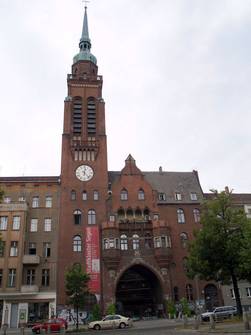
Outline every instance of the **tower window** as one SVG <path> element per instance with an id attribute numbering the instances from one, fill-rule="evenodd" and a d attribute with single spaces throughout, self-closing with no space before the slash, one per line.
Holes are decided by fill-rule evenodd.
<path id="1" fill-rule="evenodd" d="M 85 191 L 83 191 L 82 196 L 82 200 L 86 201 L 87 199 L 87 192 Z"/>
<path id="2" fill-rule="evenodd" d="M 93 193 L 93 199 L 97 201 L 98 199 L 99 201 L 99 192 L 95 190 Z"/>
<path id="3" fill-rule="evenodd" d="M 71 193 L 71 200 L 76 200 L 76 194 L 75 190 L 72 190 Z"/>
<path id="4" fill-rule="evenodd" d="M 82 130 L 82 99 L 78 97 L 77 99 L 76 97 L 73 103 L 73 118 L 72 122 L 73 126 L 73 132 L 76 136 L 77 135 L 81 134 Z"/>
<path id="5" fill-rule="evenodd" d="M 87 104 L 87 132 L 89 136 L 92 136 L 96 134 L 96 107 L 94 98 L 89 98 Z"/>
<path id="6" fill-rule="evenodd" d="M 140 245 L 139 240 L 139 236 L 136 234 L 133 235 L 132 247 L 133 245 L 133 250 L 135 250 L 139 249 Z"/>
<path id="7" fill-rule="evenodd" d="M 92 210 L 92 209 L 88 211 L 88 224 L 96 224 L 96 215 L 95 210 Z"/>
<path id="8" fill-rule="evenodd" d="M 77 225 L 81 224 L 81 216 L 82 214 L 80 210 L 75 210 L 74 213 L 74 224 Z"/>
<path id="9" fill-rule="evenodd" d="M 73 251 L 76 252 L 81 252 L 82 250 L 82 241 L 80 236 L 79 235 L 75 235 L 77 236 L 74 236 L 73 241 Z"/>
<path id="10" fill-rule="evenodd" d="M 128 250 L 128 243 L 127 236 L 124 234 L 123 233 L 120 237 L 120 249 L 123 250 Z"/>

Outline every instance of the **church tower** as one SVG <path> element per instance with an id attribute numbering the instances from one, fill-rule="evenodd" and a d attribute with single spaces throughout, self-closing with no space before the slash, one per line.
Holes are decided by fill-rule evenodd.
<path id="1" fill-rule="evenodd" d="M 107 149 L 105 123 L 105 108 L 102 96 L 102 76 L 98 75 L 97 59 L 91 52 L 91 41 L 89 37 L 87 13 L 87 7 L 85 9 L 82 34 L 79 45 L 79 53 L 74 57 L 71 74 L 67 77 L 68 95 L 65 100 L 64 117 L 64 125 L 62 139 L 61 180 L 60 215 L 57 281 L 58 285 L 57 298 L 58 305 L 65 305 L 65 295 L 64 280 L 66 270 L 74 264 L 79 263 L 85 271 L 89 273 L 91 278 L 89 288 L 98 301 L 101 293 L 100 264 L 100 224 L 106 220 L 106 202 L 108 183 L 107 158 Z"/>

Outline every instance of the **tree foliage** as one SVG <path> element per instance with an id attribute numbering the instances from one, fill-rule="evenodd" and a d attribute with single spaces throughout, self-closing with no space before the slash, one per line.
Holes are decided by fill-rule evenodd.
<path id="1" fill-rule="evenodd" d="M 195 232 L 195 240 L 191 242 L 189 250 L 190 254 L 188 260 L 188 275 L 192 278 L 197 274 L 201 279 L 210 280 L 214 280 L 223 283 L 229 283 L 232 281 L 235 294 L 238 313 L 242 313 L 237 281 L 241 279 L 251 279 L 251 254 L 250 250 L 251 240 L 251 223 L 241 207 L 233 206 L 231 199 L 232 195 L 228 192 L 220 192 L 214 191 L 212 199 L 204 202 L 201 219 L 202 229 Z"/>
<path id="2" fill-rule="evenodd" d="M 68 303 L 74 306 L 75 311 L 76 309 L 77 317 L 77 330 L 79 324 L 78 319 L 78 315 L 79 309 L 84 307 L 86 297 L 89 292 L 88 291 L 88 283 L 90 279 L 88 274 L 85 273 L 82 269 L 80 264 L 75 264 L 67 271 L 65 275 L 66 287 L 66 293 L 68 297 Z"/>

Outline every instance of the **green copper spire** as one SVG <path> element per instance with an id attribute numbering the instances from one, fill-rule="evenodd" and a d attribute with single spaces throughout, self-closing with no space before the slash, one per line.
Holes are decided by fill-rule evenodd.
<path id="1" fill-rule="evenodd" d="M 79 45 L 80 50 L 78 54 L 74 57 L 73 62 L 74 64 L 79 61 L 82 60 L 90 61 L 94 63 L 95 64 L 97 64 L 97 61 L 95 56 L 91 54 L 90 49 L 91 51 L 91 41 L 89 37 L 88 23 L 87 12 L 87 7 L 85 6 L 84 20 L 83 23 L 82 34 Z"/>

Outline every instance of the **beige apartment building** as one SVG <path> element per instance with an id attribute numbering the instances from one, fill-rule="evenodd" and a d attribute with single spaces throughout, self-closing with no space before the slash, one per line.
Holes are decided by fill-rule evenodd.
<path id="1" fill-rule="evenodd" d="M 56 310 L 56 273 L 57 243 L 59 191 L 59 182 L 58 177 L 12 177 L 8 178 L 0 178 L 0 187 L 4 192 L 4 197 L 3 201 L 0 205 L 0 229 L 1 237 L 0 260 L 0 320 L 2 324 L 7 324 L 11 327 L 17 327 L 21 322 L 26 324 L 35 320 L 48 318 L 55 314 Z"/>

